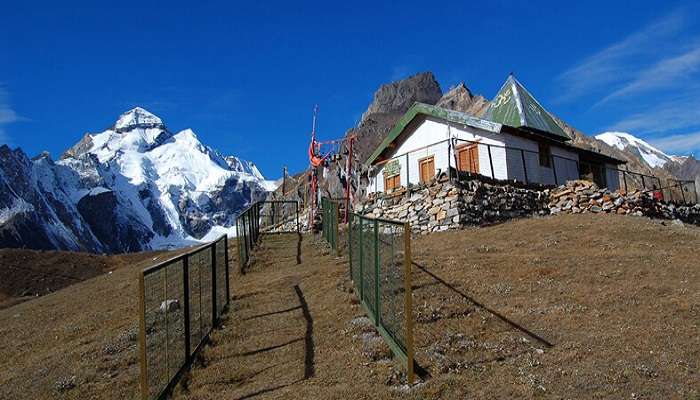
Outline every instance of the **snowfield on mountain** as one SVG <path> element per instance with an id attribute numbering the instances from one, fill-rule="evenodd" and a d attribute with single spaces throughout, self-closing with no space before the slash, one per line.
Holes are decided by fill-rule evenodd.
<path id="1" fill-rule="evenodd" d="M 224 233 L 234 234 L 235 216 L 252 201 L 265 197 L 267 192 L 276 188 L 274 182 L 265 180 L 253 163 L 231 156 L 225 156 L 203 144 L 191 128 L 172 134 L 161 119 L 142 108 L 137 107 L 121 115 L 113 127 L 103 132 L 87 135 L 55 161 L 45 153 L 31 160 L 19 149 L 11 150 L 5 145 L 0 151 L 0 243 L 4 247 L 27 247 L 41 249 L 83 250 L 108 253 L 177 247 L 196 243 Z"/>
<path id="2" fill-rule="evenodd" d="M 638 156 L 651 168 L 658 168 L 663 167 L 666 163 L 675 161 L 674 156 L 670 156 L 643 140 L 636 137 L 628 133 L 622 132 L 605 132 L 594 137 L 602 141 L 611 146 L 621 150 L 627 149 Z"/>

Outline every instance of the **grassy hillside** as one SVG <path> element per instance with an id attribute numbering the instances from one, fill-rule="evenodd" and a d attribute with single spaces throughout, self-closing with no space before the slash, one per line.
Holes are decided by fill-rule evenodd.
<path id="1" fill-rule="evenodd" d="M 14 284 L 3 283 L 2 288 L 27 287 L 37 290 L 52 289 L 67 286 L 61 290 L 0 310 L 0 359 L 5 361 L 0 373 L 0 399 L 45 399 L 54 398 L 77 399 L 130 399 L 136 397 L 138 376 L 137 339 L 138 328 L 137 309 L 138 290 L 137 272 L 147 266 L 172 256 L 178 253 L 144 253 L 109 257 L 75 253 L 14 250 L 1 250 L 3 280 L 9 276 Z"/>
<path id="2" fill-rule="evenodd" d="M 161 256 L 166 252 L 142 252 L 110 256 L 87 253 L 60 251 L 43 251 L 19 249 L 0 249 L 0 309 L 8 307 L 14 304 L 41 296 L 128 265 L 145 261 Z"/>
<path id="3" fill-rule="evenodd" d="M 427 373 L 425 382 L 407 390 L 400 370 L 389 358 L 388 348 L 375 336 L 351 294 L 346 261 L 330 256 L 320 241 L 305 235 L 300 247 L 295 236 L 266 236 L 246 275 L 232 274 L 232 307 L 193 370 L 176 391 L 175 398 L 217 399 L 274 398 L 444 399 L 449 398 L 697 398 L 700 394 L 698 363 L 700 356 L 700 275 L 696 253 L 700 245 L 700 229 L 638 218 L 609 215 L 573 215 L 513 221 L 495 226 L 414 237 L 414 302 L 417 360 Z M 0 398 L 132 399 L 138 394 L 136 272 L 144 265 L 130 265 L 31 301 L 0 310 L 0 359 L 7 360 L 0 372 Z"/>
<path id="4" fill-rule="evenodd" d="M 400 370 L 389 359 L 389 352 L 372 330 L 349 292 L 347 263 L 330 256 L 310 237 L 301 245 L 302 263 L 297 266 L 295 237 L 265 239 L 251 271 L 236 282 L 233 309 L 224 328 L 213 334 L 214 347 L 208 348 L 177 398 L 217 399 L 276 398 L 344 399 L 556 398 L 697 398 L 700 394 L 700 381 L 697 369 L 700 358 L 700 273 L 695 252 L 700 244 L 700 229 L 665 224 L 647 219 L 609 215 L 579 215 L 520 220 L 486 228 L 447 232 L 414 238 L 414 306 L 417 360 L 428 374 L 424 383 L 407 390 Z M 304 312 L 305 304 L 309 311 L 311 330 Z"/>

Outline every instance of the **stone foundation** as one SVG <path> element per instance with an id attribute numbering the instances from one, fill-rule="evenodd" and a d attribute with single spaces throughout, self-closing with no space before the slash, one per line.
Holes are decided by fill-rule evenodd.
<path id="1" fill-rule="evenodd" d="M 451 181 L 444 176 L 425 185 L 415 185 L 409 189 L 386 195 L 381 194 L 370 197 L 364 204 L 358 207 L 358 211 L 370 217 L 407 221 L 411 224 L 413 232 L 424 233 L 456 229 L 466 225 L 484 225 L 516 218 L 549 214 L 549 192 L 485 182 L 476 179 L 461 183 Z"/>
<path id="2" fill-rule="evenodd" d="M 624 215 L 645 216 L 653 218 L 675 220 L 693 224 L 700 225 L 700 205 L 677 205 L 656 200 L 652 192 L 635 191 L 627 193 L 623 191 L 612 192 L 605 188 L 601 189 L 591 182 L 585 181 L 572 181 L 551 191 L 549 205 L 550 213 L 554 215 L 565 213 L 571 214 L 584 213 L 612 213 Z"/>
<path id="3" fill-rule="evenodd" d="M 408 189 L 402 188 L 391 194 L 372 194 L 364 203 L 357 206 L 355 211 L 370 217 L 410 222 L 413 233 L 425 233 L 455 229 L 470 225 L 487 225 L 516 218 L 573 213 L 612 213 L 675 220 L 700 225 L 700 205 L 679 206 L 654 200 L 653 194 L 640 192 L 628 193 L 611 192 L 586 181 L 572 181 L 555 189 L 518 187 L 506 183 L 488 182 L 477 179 L 462 182 L 450 181 L 444 175 L 424 185 L 415 185 Z"/>

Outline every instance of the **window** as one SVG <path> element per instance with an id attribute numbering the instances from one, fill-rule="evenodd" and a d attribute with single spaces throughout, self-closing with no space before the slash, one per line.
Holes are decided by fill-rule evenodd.
<path id="1" fill-rule="evenodd" d="M 401 175 L 398 174 L 390 176 L 385 176 L 384 181 L 384 186 L 385 192 L 388 192 L 392 190 L 396 189 L 400 187 L 400 176 Z"/>
<path id="2" fill-rule="evenodd" d="M 466 172 L 475 173 L 479 174 L 480 170 L 479 167 L 478 144 L 469 144 L 457 147 L 458 165 L 457 164 L 458 170 Z"/>
<path id="3" fill-rule="evenodd" d="M 435 176 L 435 169 L 434 156 L 430 156 L 419 160 L 420 183 L 424 183 L 427 182 Z"/>
<path id="4" fill-rule="evenodd" d="M 546 144 L 540 143 L 539 144 L 539 162 L 540 166 L 548 168 L 551 168 L 551 161 L 552 159 L 550 146 Z"/>

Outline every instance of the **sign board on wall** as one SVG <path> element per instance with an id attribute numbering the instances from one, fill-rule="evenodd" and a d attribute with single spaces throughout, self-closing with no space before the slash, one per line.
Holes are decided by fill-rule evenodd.
<path id="1" fill-rule="evenodd" d="M 401 166 L 399 162 L 399 160 L 393 160 L 387 163 L 386 163 L 383 169 L 383 173 L 385 177 L 390 176 L 392 176 L 400 174 Z"/>

